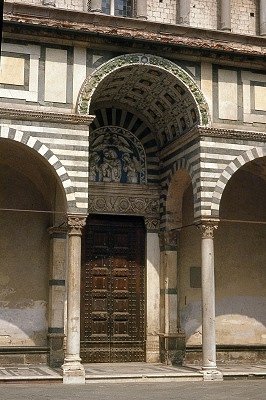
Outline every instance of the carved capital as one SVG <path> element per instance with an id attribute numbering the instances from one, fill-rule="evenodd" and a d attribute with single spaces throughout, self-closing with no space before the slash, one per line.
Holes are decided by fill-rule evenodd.
<path id="1" fill-rule="evenodd" d="M 48 227 L 48 232 L 51 237 L 51 238 L 56 237 L 58 236 L 63 237 L 67 234 L 68 229 L 66 225 L 66 223 L 62 224 L 64 225 L 58 226 L 53 226 L 49 228 Z"/>
<path id="2" fill-rule="evenodd" d="M 161 250 L 176 250 L 178 243 L 180 230 L 175 229 L 173 230 L 169 230 L 160 232 L 159 236 L 160 240 L 160 246 Z"/>
<path id="3" fill-rule="evenodd" d="M 68 229 L 68 234 L 71 235 L 78 235 L 78 236 L 82 235 L 82 229 L 85 227 L 86 223 L 86 219 L 87 217 L 83 215 L 68 215 L 67 219 Z"/>
<path id="4" fill-rule="evenodd" d="M 202 239 L 213 239 L 214 237 L 214 232 L 218 227 L 218 222 L 216 221 L 205 221 L 207 222 L 202 222 L 199 226 L 200 231 L 201 229 Z"/>
<path id="5" fill-rule="evenodd" d="M 151 217 L 152 218 L 146 217 L 145 218 L 145 225 L 148 233 L 149 232 L 158 232 L 160 223 L 159 219 Z"/>

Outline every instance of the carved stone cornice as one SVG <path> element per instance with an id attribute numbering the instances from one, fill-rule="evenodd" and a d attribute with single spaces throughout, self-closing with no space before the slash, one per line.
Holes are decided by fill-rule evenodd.
<path id="1" fill-rule="evenodd" d="M 266 133 L 262 132 L 251 131 L 230 129 L 223 128 L 207 127 L 200 126 L 195 129 L 196 130 L 197 130 L 199 136 L 203 136 L 220 137 L 227 139 L 231 139 L 250 140 L 266 142 Z"/>
<path id="2" fill-rule="evenodd" d="M 67 217 L 68 231 L 68 235 L 82 236 L 82 230 L 85 226 L 86 224 L 86 220 L 87 216 L 83 215 L 78 215 L 72 214 L 74 215 L 68 215 Z"/>
<path id="3" fill-rule="evenodd" d="M 216 220 L 212 221 L 202 221 L 198 226 L 198 227 L 200 230 L 201 231 L 202 239 L 213 239 L 214 237 L 214 232 L 217 228 L 218 230 L 218 221 Z"/>
<path id="4" fill-rule="evenodd" d="M 68 113 L 61 113 L 42 111 L 38 111 L 30 109 L 19 109 L 0 107 L 0 118 L 4 119 L 5 118 L 11 120 L 39 121 L 46 122 L 53 122 L 65 124 L 88 125 L 92 122 L 95 117 L 92 115 L 83 115 Z"/>
<path id="5" fill-rule="evenodd" d="M 91 182 L 89 184 L 88 213 L 108 214 L 129 215 L 142 216 L 151 218 L 157 220 L 159 219 L 159 188 L 148 185 L 132 184 L 109 183 Z"/>
<path id="6" fill-rule="evenodd" d="M 162 251 L 172 250 L 176 250 L 177 249 L 180 231 L 181 230 L 175 229 L 173 230 L 171 230 L 161 231 L 159 235 L 160 241 L 160 247 Z"/>

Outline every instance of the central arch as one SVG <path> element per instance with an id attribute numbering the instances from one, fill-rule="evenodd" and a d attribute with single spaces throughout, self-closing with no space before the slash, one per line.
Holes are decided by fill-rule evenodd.
<path id="1" fill-rule="evenodd" d="M 166 59 L 148 54 L 132 54 L 117 57 L 109 61 L 100 67 L 90 76 L 86 79 L 82 87 L 78 98 L 77 111 L 81 114 L 93 113 L 97 103 L 116 102 L 132 108 L 136 114 L 142 114 L 153 129 L 165 135 L 165 138 L 159 136 L 160 145 L 164 145 L 176 137 L 188 131 L 195 125 L 210 125 L 210 115 L 207 103 L 202 93 L 190 75 L 176 64 Z M 94 109 L 91 104 L 94 103 Z"/>

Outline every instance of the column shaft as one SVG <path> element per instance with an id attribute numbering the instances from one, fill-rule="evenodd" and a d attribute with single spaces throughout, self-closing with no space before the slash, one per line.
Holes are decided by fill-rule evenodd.
<path id="1" fill-rule="evenodd" d="M 136 17 L 140 19 L 147 19 L 147 0 L 137 0 L 136 5 Z"/>
<path id="2" fill-rule="evenodd" d="M 189 25 L 190 23 L 190 6 L 191 1 L 189 0 L 180 0 L 179 9 L 179 23 L 183 25 Z"/>
<path id="3" fill-rule="evenodd" d="M 260 0 L 260 35 L 262 36 L 266 36 L 266 0 Z"/>
<path id="4" fill-rule="evenodd" d="M 63 367 L 63 382 L 65 383 L 76 384 L 85 383 L 85 374 L 83 366 L 81 365 L 80 352 L 80 292 L 81 260 L 81 237 L 82 229 L 85 224 L 85 217 L 75 216 L 68 216 L 68 225 L 69 229 L 68 236 L 68 270 L 67 275 L 68 279 L 67 304 L 67 341 L 65 361 Z"/>
<path id="5" fill-rule="evenodd" d="M 102 0 L 91 0 L 91 7 L 90 11 L 93 12 L 101 12 L 102 10 Z"/>
<path id="6" fill-rule="evenodd" d="M 227 31 L 231 31 L 231 0 L 221 0 L 221 17 L 220 21 L 221 25 L 221 30 Z"/>
<path id="7" fill-rule="evenodd" d="M 203 369 L 216 369 L 216 347 L 215 324 L 215 294 L 214 271 L 214 254 L 213 237 L 208 235 L 204 230 L 202 238 L 202 335 L 203 357 Z"/>

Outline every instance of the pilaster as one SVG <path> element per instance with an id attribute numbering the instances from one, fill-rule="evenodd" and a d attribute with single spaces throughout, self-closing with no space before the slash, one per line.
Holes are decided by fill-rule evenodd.
<path id="1" fill-rule="evenodd" d="M 102 12 L 102 0 L 91 0 L 91 5 L 90 10 L 91 12 L 100 13 Z"/>
<path id="2" fill-rule="evenodd" d="M 231 0 L 221 0 L 221 17 L 220 22 L 221 26 L 221 30 L 230 32 L 231 30 Z"/>
<path id="3" fill-rule="evenodd" d="M 260 0 L 260 35 L 262 36 L 266 36 L 266 0 Z"/>
<path id="4" fill-rule="evenodd" d="M 147 19 L 147 0 L 137 0 L 136 3 L 136 18 L 143 19 Z"/>
<path id="5" fill-rule="evenodd" d="M 160 268 L 161 272 L 160 277 L 160 289 L 161 311 L 160 351 L 161 361 L 169 365 L 176 364 L 182 364 L 185 348 L 185 334 L 180 330 L 179 315 L 178 279 L 178 264 L 179 242 L 179 237 L 180 231 L 177 229 L 173 230 L 167 230 L 160 233 L 160 245 L 161 263 Z"/>
<path id="6" fill-rule="evenodd" d="M 182 25 L 189 26 L 190 24 L 190 12 L 191 0 L 180 0 L 179 5 L 179 18 L 178 23 Z"/>
<path id="7" fill-rule="evenodd" d="M 159 341 L 160 319 L 160 258 L 159 237 L 158 233 L 159 225 L 159 220 L 155 218 L 145 218 L 145 223 L 147 231 L 146 248 L 146 258 L 147 262 L 146 275 L 146 280 L 147 284 L 146 291 L 146 313 L 147 317 L 146 324 L 146 361 L 152 363 L 159 362 L 160 358 L 159 351 Z"/>
<path id="8" fill-rule="evenodd" d="M 50 349 L 49 358 L 49 363 L 51 367 L 58 367 L 62 365 L 64 358 L 64 309 L 65 291 L 66 257 L 66 235 L 67 231 L 66 227 L 63 227 L 51 227 L 48 231 L 50 235 L 50 265 L 49 288 L 49 316 L 48 339 Z"/>

